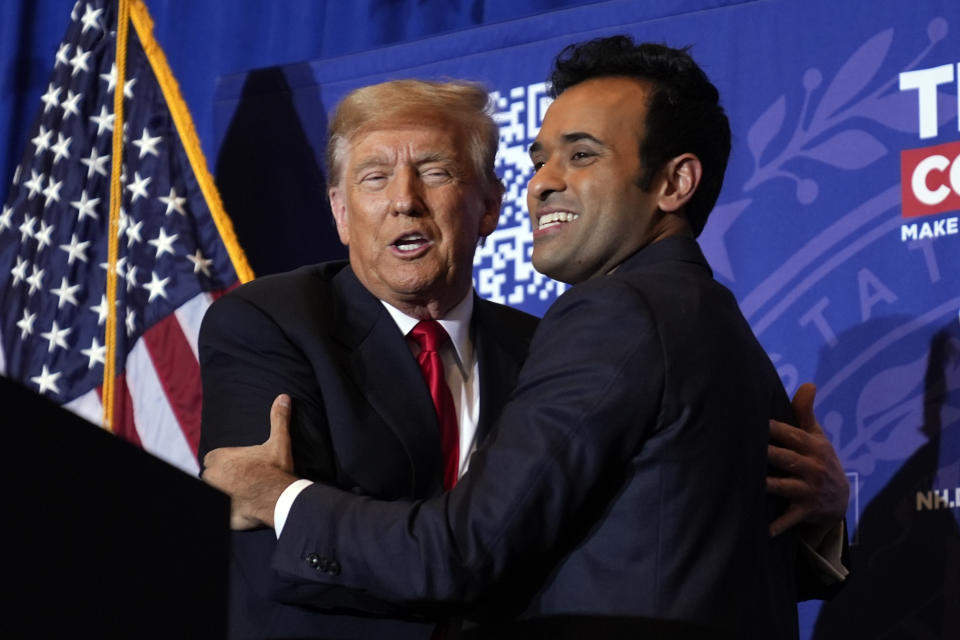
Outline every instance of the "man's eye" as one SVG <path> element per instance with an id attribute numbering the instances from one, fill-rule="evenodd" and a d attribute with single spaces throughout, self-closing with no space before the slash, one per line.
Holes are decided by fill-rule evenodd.
<path id="1" fill-rule="evenodd" d="M 545 163 L 546 162 L 542 161 L 536 160 L 538 161 L 533 161 L 533 165 L 534 171 L 538 171 Z"/>
<path id="2" fill-rule="evenodd" d="M 425 171 L 421 175 L 422 179 L 430 183 L 435 183 L 445 181 L 451 179 L 451 173 L 444 169 L 430 169 Z"/>
<path id="3" fill-rule="evenodd" d="M 590 152 L 582 151 L 572 153 L 571 160 L 576 161 L 581 161 L 586 160 L 596 155 Z"/>

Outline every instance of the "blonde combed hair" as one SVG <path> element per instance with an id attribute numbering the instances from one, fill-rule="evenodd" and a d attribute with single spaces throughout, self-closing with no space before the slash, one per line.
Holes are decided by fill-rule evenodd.
<path id="1" fill-rule="evenodd" d="M 465 136 L 468 154 L 472 161 L 475 175 L 499 196 L 505 191 L 494 171 L 495 157 L 499 142 L 499 128 L 487 111 L 489 97 L 482 85 L 461 81 L 440 82 L 404 79 L 363 87 L 350 92 L 337 106 L 329 123 L 326 162 L 329 187 L 339 184 L 349 143 L 358 135 L 400 122 L 429 124 L 438 121 L 446 121 L 459 127 Z"/>

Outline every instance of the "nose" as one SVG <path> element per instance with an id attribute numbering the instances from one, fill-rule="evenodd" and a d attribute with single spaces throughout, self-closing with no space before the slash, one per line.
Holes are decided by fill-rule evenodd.
<path id="1" fill-rule="evenodd" d="M 391 210 L 394 215 L 417 216 L 423 214 L 423 202 L 421 197 L 419 180 L 416 172 L 408 169 L 402 169 L 396 173 L 389 185 L 388 194 Z"/>
<path id="2" fill-rule="evenodd" d="M 545 162 L 533 175 L 528 184 L 528 197 L 541 202 L 546 200 L 552 193 L 565 190 L 565 185 L 561 173 L 555 163 Z"/>

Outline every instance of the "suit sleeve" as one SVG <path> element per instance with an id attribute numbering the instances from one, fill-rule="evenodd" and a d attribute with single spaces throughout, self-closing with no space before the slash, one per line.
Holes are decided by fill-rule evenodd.
<path id="1" fill-rule="evenodd" d="M 199 454 L 201 468 L 204 454 L 214 448 L 260 444 L 269 437 L 269 411 L 274 398 L 281 393 L 289 393 L 295 402 L 292 428 L 297 474 L 310 479 L 331 479 L 333 466 L 327 430 L 309 426 L 324 424 L 323 402 L 313 369 L 301 351 L 292 343 L 272 316 L 245 298 L 232 294 L 219 299 L 210 307 L 201 326 L 199 348 L 203 389 L 203 400 Z"/>
<path id="2" fill-rule="evenodd" d="M 635 291 L 612 279 L 601 279 L 574 289 L 555 303 L 539 326 L 515 393 L 501 415 L 495 438 L 474 455 L 469 471 L 451 492 L 435 499 L 413 503 L 376 501 L 315 484 L 296 499 L 274 556 L 274 567 L 291 581 L 314 582 L 360 589 L 376 597 L 399 602 L 426 601 L 457 603 L 476 599 L 493 582 L 538 560 L 558 544 L 566 528 L 590 503 L 611 498 L 603 494 L 612 477 L 622 479 L 623 466 L 656 426 L 663 381 L 663 356 L 650 309 Z"/>
<path id="3" fill-rule="evenodd" d="M 291 432 L 297 476 L 315 480 L 332 481 L 335 477 L 335 466 L 320 387 L 311 364 L 270 313 L 243 297 L 228 294 L 208 309 L 201 328 L 199 347 L 203 382 L 203 407 L 200 458 L 213 447 L 259 445 L 269 436 L 269 410 L 277 394 L 288 393 L 293 399 L 293 420 Z M 234 532 L 232 542 L 234 555 L 242 557 L 244 578 L 260 597 L 288 603 L 306 604 L 338 613 L 359 611 L 395 615 L 414 613 L 350 590 L 334 589 L 315 584 L 291 586 L 279 580 L 268 564 L 275 544 L 275 533 L 271 530 Z"/>

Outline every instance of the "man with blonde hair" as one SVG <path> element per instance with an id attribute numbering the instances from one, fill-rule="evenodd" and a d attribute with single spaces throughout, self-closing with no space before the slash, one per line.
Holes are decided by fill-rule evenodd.
<path id="1" fill-rule="evenodd" d="M 380 499 L 420 499 L 440 495 L 466 468 L 469 454 L 490 428 L 513 387 L 536 322 L 532 316 L 478 298 L 472 290 L 472 260 L 478 241 L 496 229 L 503 189 L 493 170 L 499 130 L 486 111 L 487 92 L 470 83 L 405 80 L 361 88 L 344 98 L 331 120 L 327 153 L 329 194 L 339 237 L 349 247 L 349 262 L 325 263 L 259 279 L 217 300 L 207 313 L 199 336 L 204 398 L 200 459 L 213 448 L 257 444 L 267 439 L 269 408 L 278 392 L 290 393 L 297 403 L 291 426 L 292 462 L 298 476 Z M 271 560 L 277 541 L 272 529 L 233 533 L 230 587 L 230 637 L 430 638 L 435 625 L 386 605 L 349 592 L 324 603 L 339 614 L 279 603 L 298 594 L 281 591 Z M 438 336 L 439 346 L 419 345 L 425 329 Z M 339 570 L 335 563 L 319 563 L 316 569 L 332 574 Z M 449 391 L 434 400 L 438 377 Z M 432 387 L 423 376 L 433 375 Z"/>

